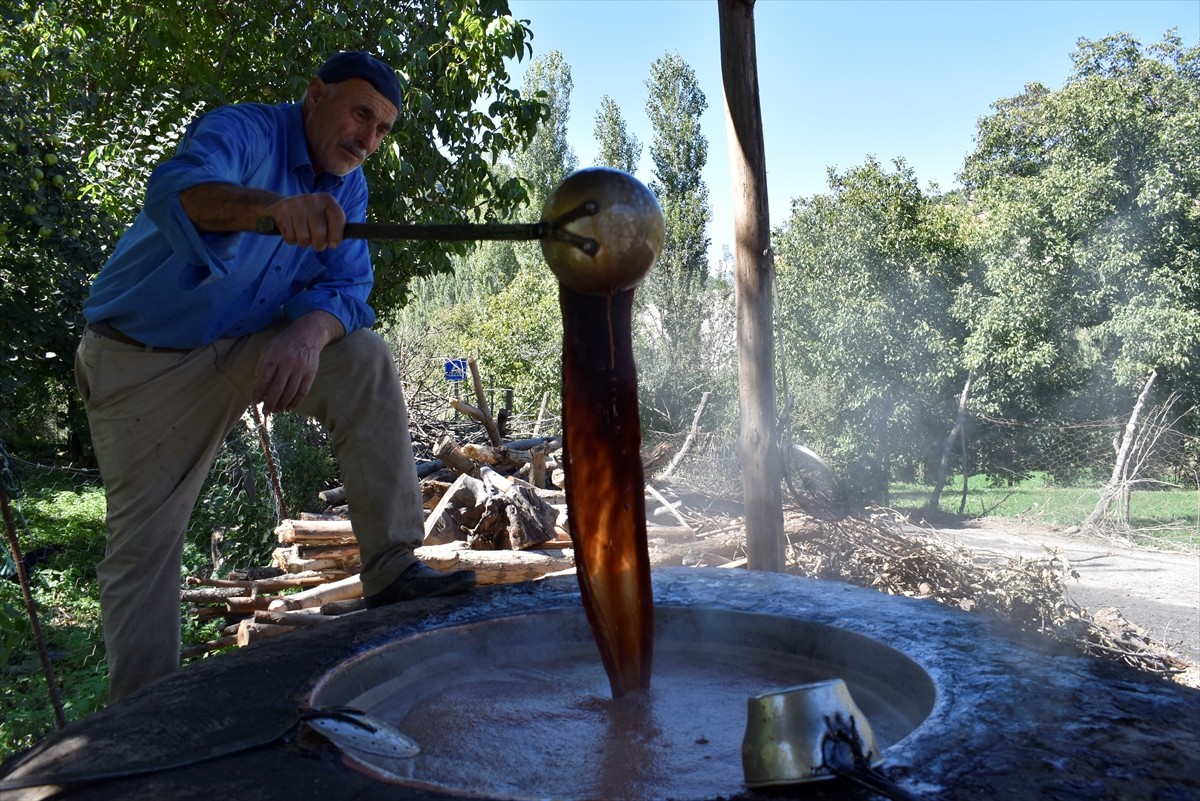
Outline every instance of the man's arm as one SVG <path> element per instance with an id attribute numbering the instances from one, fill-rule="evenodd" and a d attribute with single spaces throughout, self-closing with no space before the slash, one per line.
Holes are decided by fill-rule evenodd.
<path id="1" fill-rule="evenodd" d="M 255 231 L 259 217 L 270 215 L 286 242 L 320 251 L 340 243 L 346 215 L 339 203 L 326 192 L 287 197 L 272 192 L 222 183 L 207 183 L 194 186 L 180 193 L 180 201 L 187 216 L 200 232 Z M 307 395 L 316 376 L 321 352 L 325 346 L 345 335 L 345 328 L 338 318 L 326 311 L 313 310 L 298 317 L 268 345 L 257 365 L 252 400 L 263 403 L 265 414 L 296 408 Z"/>
<path id="2" fill-rule="evenodd" d="M 330 247 L 337 247 L 342 241 L 346 215 L 339 203 L 329 193 L 314 193 L 287 197 L 268 191 L 224 183 L 203 183 L 184 190 L 178 195 L 184 211 L 199 231 L 205 233 L 254 232 L 260 217 L 268 216 L 273 219 L 283 239 L 289 244 L 309 247 L 318 252 Z"/>

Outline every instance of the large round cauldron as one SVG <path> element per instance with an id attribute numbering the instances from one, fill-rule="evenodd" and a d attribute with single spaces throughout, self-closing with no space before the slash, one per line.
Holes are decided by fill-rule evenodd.
<path id="1" fill-rule="evenodd" d="M 1200 738 L 1196 726 L 1200 693 L 1067 648 L 980 615 L 837 583 L 746 571 L 677 568 L 654 571 L 654 594 L 661 630 L 651 690 L 676 699 L 695 687 L 694 703 L 672 701 L 666 714 L 700 726 L 692 744 L 716 761 L 721 742 L 739 742 L 745 725 L 745 698 L 736 712 L 716 713 L 721 701 L 700 670 L 706 643 L 716 642 L 726 664 L 747 664 L 729 694 L 735 696 L 796 675 L 843 672 L 865 713 L 882 724 L 883 773 L 910 793 L 937 799 L 1195 799 L 1200 791 Z M 480 726 L 495 710 L 469 705 L 486 676 L 511 689 L 539 685 L 589 694 L 587 668 L 558 662 L 587 644 L 576 580 L 564 577 L 531 583 L 479 589 L 469 596 L 366 611 L 192 665 L 113 706 L 74 724 L 4 766 L 4 782 L 39 775 L 52 786 L 5 791 L 5 801 L 58 796 L 86 799 L 428 799 L 487 795 L 489 790 L 397 784 L 390 770 L 353 763 L 341 749 L 294 723 L 311 703 L 376 702 L 375 713 L 407 707 L 398 722 L 436 698 L 447 701 L 442 738 L 452 726 Z M 539 763 L 558 789 L 583 788 L 598 774 L 644 776 L 645 732 L 615 716 L 606 739 L 565 724 L 557 747 L 577 761 L 561 765 Z M 776 798 L 737 785 L 722 762 L 711 786 L 692 784 L 679 798 Z M 786 797 L 867 799 L 870 793 L 837 780 L 796 785 Z M 494 751 L 523 747 L 519 713 L 495 728 Z M 465 748 L 479 749 L 479 729 L 459 731 Z M 647 787 L 634 782 L 620 798 L 634 798 Z M 514 704 L 536 694 L 513 692 Z M 511 673 L 485 676 L 499 664 Z M 607 695 L 600 671 L 597 699 Z M 516 665 L 524 641 L 529 659 Z M 546 709 L 530 705 L 530 721 Z"/>
<path id="2" fill-rule="evenodd" d="M 370 774 L 399 784 L 515 801 L 725 797 L 743 790 L 742 742 L 748 699 L 763 692 L 841 677 L 876 733 L 880 749 L 899 741 L 919 726 L 935 705 L 934 683 L 916 663 L 880 642 L 849 631 L 796 618 L 696 607 L 659 607 L 655 617 L 655 663 L 651 687 L 614 700 L 584 613 L 574 608 L 513 616 L 429 631 L 385 644 L 336 667 L 320 681 L 310 700 L 315 708 L 348 707 L 360 710 L 419 744 L 420 754 L 395 757 L 385 749 L 361 752 L 347 742 L 349 761 Z"/>

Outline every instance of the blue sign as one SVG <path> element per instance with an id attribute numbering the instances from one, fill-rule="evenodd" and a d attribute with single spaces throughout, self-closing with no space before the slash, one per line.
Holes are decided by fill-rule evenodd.
<path id="1" fill-rule="evenodd" d="M 447 360 L 444 365 L 445 373 L 445 380 L 450 381 L 464 381 L 467 375 L 468 367 L 467 358 Z"/>

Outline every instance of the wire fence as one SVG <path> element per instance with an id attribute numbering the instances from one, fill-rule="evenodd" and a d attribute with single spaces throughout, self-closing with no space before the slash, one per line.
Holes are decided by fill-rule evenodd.
<path id="1" fill-rule="evenodd" d="M 1200 438 L 1193 433 L 1200 430 L 1200 415 L 1195 408 L 1180 411 L 1172 398 L 1150 409 L 1132 427 L 1129 420 L 1077 421 L 1038 425 L 977 414 L 971 415 L 965 427 L 967 439 L 966 474 L 987 468 L 975 487 L 1030 492 L 1039 489 L 1044 497 L 1058 496 L 1066 517 L 1084 511 L 1079 523 L 1103 532 L 1128 535 L 1157 529 L 1190 530 L 1200 537 Z"/>

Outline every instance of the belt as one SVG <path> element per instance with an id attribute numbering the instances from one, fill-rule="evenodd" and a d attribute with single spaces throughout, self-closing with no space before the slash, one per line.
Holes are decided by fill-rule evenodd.
<path id="1" fill-rule="evenodd" d="M 151 346 L 130 337 L 106 322 L 87 323 L 87 329 L 100 336 L 125 344 L 141 348 L 149 352 L 173 352 L 177 353 L 188 352 L 190 349 Z"/>

